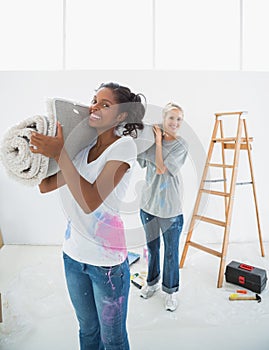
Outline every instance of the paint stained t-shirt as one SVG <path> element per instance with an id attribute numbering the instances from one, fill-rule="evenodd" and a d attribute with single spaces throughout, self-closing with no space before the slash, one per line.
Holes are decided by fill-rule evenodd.
<path id="1" fill-rule="evenodd" d="M 180 169 L 185 162 L 188 150 L 187 143 L 183 138 L 180 137 L 173 141 L 162 141 L 163 157 L 164 163 L 167 169 L 164 174 L 156 174 L 155 156 L 156 152 L 156 144 L 152 145 L 149 149 L 139 155 L 138 162 L 142 168 L 146 167 L 146 181 L 143 187 L 140 206 L 145 212 L 163 218 L 167 218 L 176 216 L 182 214 L 182 200 L 183 190 Z"/>
<path id="2" fill-rule="evenodd" d="M 84 149 L 74 158 L 73 162 L 81 175 L 90 183 L 94 183 L 107 162 L 111 160 L 116 160 L 128 163 L 130 167 L 127 171 L 118 185 L 95 211 L 89 214 L 85 214 L 75 200 L 66 186 L 60 193 L 64 209 L 68 218 L 68 222 L 63 249 L 65 253 L 75 260 L 97 266 L 112 266 L 123 262 L 127 256 L 124 227 L 123 222 L 120 216 L 120 211 L 124 204 L 124 200 L 131 177 L 132 173 L 132 169 L 136 162 L 137 153 L 136 146 L 131 136 L 123 136 L 111 145 L 94 161 L 87 163 L 88 154 L 91 147 L 93 147 L 96 141 Z"/>

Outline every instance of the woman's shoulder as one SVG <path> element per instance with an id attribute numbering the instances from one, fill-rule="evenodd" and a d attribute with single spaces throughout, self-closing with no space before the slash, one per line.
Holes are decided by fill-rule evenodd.
<path id="1" fill-rule="evenodd" d="M 180 153 L 180 154 L 184 153 L 188 153 L 188 144 L 186 140 L 180 136 L 178 136 L 176 140 L 173 141 L 170 145 L 168 149 L 169 153 L 173 153 L 177 154 Z"/>
<path id="2" fill-rule="evenodd" d="M 137 153 L 137 150 L 136 145 L 134 139 L 130 136 L 122 136 L 111 145 L 108 150 L 110 151 L 107 153 L 120 152 L 126 153 L 132 155 L 135 153 Z"/>
<path id="3" fill-rule="evenodd" d="M 121 137 L 111 144 L 111 148 L 120 147 L 118 146 L 123 147 L 130 147 L 135 146 L 135 142 L 133 138 L 134 137 L 128 136 L 121 136 Z"/>
<path id="4" fill-rule="evenodd" d="M 78 161 L 82 159 L 86 156 L 87 156 L 89 151 L 92 147 L 96 141 L 84 147 L 74 156 L 73 161 L 77 162 Z"/>
<path id="5" fill-rule="evenodd" d="M 135 143 L 134 138 L 132 136 L 128 135 L 124 136 L 122 136 L 118 139 L 122 142 Z"/>
<path id="6" fill-rule="evenodd" d="M 188 144 L 186 140 L 181 136 L 178 136 L 177 140 L 178 138 L 178 143 L 183 147 L 187 149 L 188 149 Z"/>
<path id="7" fill-rule="evenodd" d="M 165 146 L 169 146 L 173 149 L 176 148 L 174 149 L 183 148 L 181 147 L 188 149 L 188 144 L 186 140 L 181 136 L 177 136 L 173 141 L 166 141 L 166 142 L 164 141 Z"/>

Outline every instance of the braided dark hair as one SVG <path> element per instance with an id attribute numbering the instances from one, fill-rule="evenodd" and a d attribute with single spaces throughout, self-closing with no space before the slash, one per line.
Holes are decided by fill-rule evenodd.
<path id="1" fill-rule="evenodd" d="M 127 112 L 127 116 L 122 125 L 124 129 L 122 133 L 125 135 L 129 135 L 133 137 L 137 137 L 137 130 L 142 130 L 144 127 L 142 120 L 145 114 L 145 106 L 143 105 L 141 97 L 143 97 L 146 104 L 146 97 L 142 94 L 136 94 L 131 91 L 128 87 L 122 86 L 117 83 L 111 82 L 103 83 L 98 87 L 97 91 L 102 88 L 108 88 L 112 90 L 116 100 L 119 105 L 120 113 Z M 117 128 L 121 127 L 119 125 Z"/>

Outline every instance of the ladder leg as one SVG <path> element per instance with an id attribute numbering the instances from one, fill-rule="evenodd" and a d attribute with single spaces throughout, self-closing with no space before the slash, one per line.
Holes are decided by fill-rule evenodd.
<path id="1" fill-rule="evenodd" d="M 189 246 L 193 231 L 194 227 L 195 220 L 193 215 L 191 222 L 189 230 L 187 235 L 186 240 L 183 251 L 181 256 L 180 265 L 179 263 L 179 268 L 181 268 L 185 265 L 184 264 L 187 254 Z"/>
<path id="2" fill-rule="evenodd" d="M 195 215 L 197 215 L 199 208 L 202 194 L 201 190 L 204 186 L 204 180 L 206 179 L 208 171 L 209 166 L 208 165 L 210 162 L 212 156 L 214 145 L 213 139 L 217 137 L 216 136 L 218 131 L 219 124 L 219 120 L 216 118 L 211 140 L 205 166 L 204 169 L 200 184 L 193 212 L 189 230 L 187 235 L 185 244 L 183 250 L 180 262 L 179 267 L 182 268 L 184 264 L 188 250 L 190 241 L 192 236 L 195 222 Z"/>
<path id="3" fill-rule="evenodd" d="M 230 226 L 228 226 L 226 225 L 224 234 L 224 238 L 222 246 L 222 251 L 220 261 L 218 278 L 217 287 L 220 288 L 221 288 L 223 284 L 224 272 L 226 264 L 226 258 L 228 247 L 228 241 L 230 230 Z"/>
<path id="4" fill-rule="evenodd" d="M 249 142 L 248 139 L 248 133 L 247 128 L 246 121 L 244 118 L 244 128 L 247 141 L 248 160 L 249 160 L 250 171 L 252 184 L 252 187 L 254 199 L 256 214 L 256 215 L 258 230 L 259 239 L 261 252 L 261 256 L 264 257 L 265 255 L 262 237 L 260 222 L 257 199 L 255 182 L 254 175 L 252 159 Z"/>
<path id="5" fill-rule="evenodd" d="M 227 219 L 228 200 L 228 198 L 226 197 L 224 197 L 225 213 L 225 219 Z M 222 164 L 226 164 L 225 154 L 224 145 L 222 142 Z M 224 138 L 224 133 L 222 120 L 220 120 L 220 132 L 221 138 Z M 226 169 L 227 168 L 223 167 L 223 179 L 226 179 L 227 177 Z M 223 182 L 224 187 L 224 191 L 226 194 L 227 190 L 227 185 L 226 181 Z"/>
<path id="6" fill-rule="evenodd" d="M 183 266 L 185 261 L 189 246 L 193 232 L 196 219 L 195 220 L 195 215 L 197 215 L 199 208 L 201 200 L 202 194 L 201 189 L 203 185 L 204 181 L 205 177 L 206 179 L 208 168 L 208 166 L 205 166 L 201 181 L 200 186 L 196 200 L 193 212 L 192 217 L 190 224 L 188 233 L 187 235 L 185 244 L 183 250 L 179 266 L 181 269 Z M 210 150 L 213 145 L 211 146 L 210 144 Z"/>
<path id="7" fill-rule="evenodd" d="M 231 220 L 232 216 L 232 212 L 234 200 L 235 188 L 238 170 L 238 166 L 240 147 L 240 142 L 242 131 L 242 120 L 239 116 L 238 125 L 236 139 L 236 144 L 234 154 L 233 164 L 233 168 L 231 177 L 230 190 L 230 196 L 226 213 L 226 223 L 223 240 L 221 257 L 217 287 L 221 288 L 223 283 L 224 271 L 226 260 L 228 246 L 230 230 Z"/>
<path id="8" fill-rule="evenodd" d="M 219 272 L 217 286 L 219 288 L 221 288 L 223 283 L 224 273 L 226 262 L 226 254 L 228 246 L 228 241 L 224 241 L 223 244 L 221 255 L 219 268 Z M 227 223 L 228 209 L 229 201 L 227 197 L 224 197 L 225 220 Z M 222 142 L 221 152 L 222 150 L 222 164 L 226 164 L 224 145 Z M 220 120 L 220 130 L 221 138 L 224 138 L 224 133 L 222 120 Z M 227 225 L 226 224 L 224 235 L 224 237 L 228 237 L 229 234 Z M 224 166 L 223 171 L 223 178 L 226 179 L 227 177 L 226 169 Z M 224 186 L 224 191 L 226 194 L 227 190 L 227 184 L 225 180 L 223 184 Z"/>

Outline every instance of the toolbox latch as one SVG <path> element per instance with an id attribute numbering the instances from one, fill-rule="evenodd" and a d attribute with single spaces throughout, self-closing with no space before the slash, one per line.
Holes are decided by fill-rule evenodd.
<path id="1" fill-rule="evenodd" d="M 245 277 L 243 276 L 239 276 L 238 281 L 240 284 L 245 284 Z"/>

